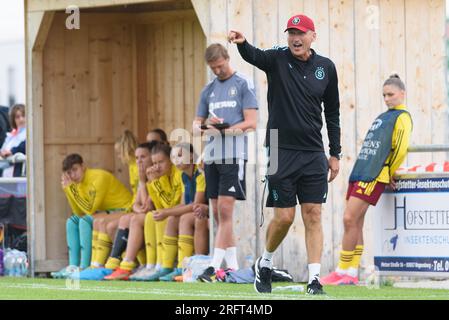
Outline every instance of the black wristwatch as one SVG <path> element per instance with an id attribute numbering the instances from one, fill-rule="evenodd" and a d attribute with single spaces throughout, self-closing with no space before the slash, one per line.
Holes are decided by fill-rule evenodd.
<path id="1" fill-rule="evenodd" d="M 340 152 L 340 153 L 336 155 L 331 155 L 334 157 L 338 159 L 339 160 L 341 160 L 343 156 L 343 153 Z"/>

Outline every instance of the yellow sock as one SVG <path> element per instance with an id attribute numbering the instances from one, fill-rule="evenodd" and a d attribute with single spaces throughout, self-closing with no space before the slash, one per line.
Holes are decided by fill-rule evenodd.
<path id="1" fill-rule="evenodd" d="M 178 246 L 178 263 L 177 267 L 182 269 L 182 265 L 184 258 L 192 256 L 194 251 L 194 240 L 193 236 L 187 235 L 179 235 Z"/>
<path id="2" fill-rule="evenodd" d="M 147 264 L 151 264 L 155 265 L 157 260 L 157 252 L 156 229 L 156 225 L 152 215 L 152 213 L 148 213 L 145 218 L 144 229 L 145 248 L 146 252 L 146 260 Z"/>
<path id="3" fill-rule="evenodd" d="M 125 261 L 125 260 L 120 263 L 120 269 L 127 270 L 127 271 L 131 271 L 135 269 L 136 265 L 136 264 L 137 263 L 133 262 Z"/>
<path id="4" fill-rule="evenodd" d="M 111 257 L 109 257 L 105 265 L 105 268 L 109 269 L 114 270 L 120 266 L 120 259 Z"/>
<path id="5" fill-rule="evenodd" d="M 112 242 L 108 235 L 105 233 L 101 233 L 101 231 L 98 235 L 96 256 L 94 262 L 96 266 L 100 266 L 104 265 L 106 261 L 109 256 L 112 246 Z"/>
<path id="6" fill-rule="evenodd" d="M 177 256 L 178 250 L 178 237 L 173 237 L 164 235 L 163 242 L 164 249 L 163 256 L 163 260 L 162 267 L 165 268 L 172 268 L 174 267 L 174 263 Z"/>
<path id="7" fill-rule="evenodd" d="M 341 250 L 340 253 L 340 259 L 338 265 L 338 269 L 343 270 L 347 270 L 350 266 L 354 255 L 354 251 L 347 251 Z"/>
<path id="8" fill-rule="evenodd" d="M 156 241 L 157 247 L 156 251 L 157 255 L 157 264 L 161 265 L 163 264 L 164 250 L 163 241 L 166 227 L 168 219 L 166 219 L 162 221 L 157 221 L 155 222 L 156 230 Z"/>
<path id="9" fill-rule="evenodd" d="M 137 255 L 137 259 L 140 265 L 146 265 L 146 256 L 145 249 L 142 249 L 138 251 Z"/>
<path id="10" fill-rule="evenodd" d="M 99 231 L 95 230 L 93 230 L 92 235 L 92 247 L 91 260 L 91 264 L 96 260 L 96 256 L 98 241 L 98 237 Z"/>
<path id="11" fill-rule="evenodd" d="M 353 258 L 351 262 L 350 267 L 353 268 L 358 269 L 359 265 L 360 265 L 361 257 L 363 253 L 364 247 L 363 245 L 357 245 L 355 249 Z"/>

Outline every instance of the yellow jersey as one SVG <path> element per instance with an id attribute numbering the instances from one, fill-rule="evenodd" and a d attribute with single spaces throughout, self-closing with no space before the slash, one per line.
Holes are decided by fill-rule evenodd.
<path id="1" fill-rule="evenodd" d="M 407 113 L 402 113 L 397 119 L 394 128 L 392 138 L 392 145 L 390 153 L 386 161 L 389 165 L 384 167 L 376 179 L 379 182 L 388 184 L 390 181 L 390 176 L 391 178 L 404 160 L 407 154 L 412 128 L 412 121 L 410 115 Z M 393 108 L 393 109 L 398 110 L 406 110 L 406 105 L 400 105 Z"/>
<path id="2" fill-rule="evenodd" d="M 72 183 L 63 189 L 73 212 L 77 215 L 82 215 L 86 214 L 91 215 L 97 212 L 110 210 L 125 209 L 129 208 L 132 204 L 132 196 L 128 190 L 117 178 L 107 171 L 100 169 L 91 169 L 87 168 L 84 175 L 83 180 L 79 183 Z"/>
<path id="3" fill-rule="evenodd" d="M 192 180 L 186 173 L 182 173 L 182 194 L 184 194 L 184 204 L 189 204 L 194 202 L 195 194 L 198 192 L 205 192 L 206 188 L 206 185 L 204 173 L 195 165 L 194 167 Z"/>
<path id="4" fill-rule="evenodd" d="M 181 203 L 182 189 L 182 171 L 176 168 L 176 166 L 172 165 L 169 174 L 163 176 L 159 178 L 152 181 L 151 183 L 147 184 L 147 189 L 151 199 L 154 205 L 157 210 L 167 208 L 171 208 Z"/>

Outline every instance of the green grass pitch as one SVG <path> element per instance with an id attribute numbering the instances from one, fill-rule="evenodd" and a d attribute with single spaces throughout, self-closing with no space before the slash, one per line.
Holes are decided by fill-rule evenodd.
<path id="1" fill-rule="evenodd" d="M 285 291 L 275 292 L 269 295 L 260 295 L 255 292 L 252 284 L 196 283 L 124 282 L 111 282 L 81 281 L 78 288 L 75 284 L 62 280 L 0 277 L 0 300 L 45 300 L 49 299 L 66 300 L 186 300 L 303 300 L 311 299 L 316 300 L 401 300 L 449 300 L 449 290 L 411 289 L 404 289 L 385 286 L 375 289 L 362 286 L 355 286 L 325 287 L 326 296 L 309 296 L 302 292 L 289 292 Z M 291 283 L 280 284 L 274 282 L 273 287 L 284 285 L 291 285 Z"/>

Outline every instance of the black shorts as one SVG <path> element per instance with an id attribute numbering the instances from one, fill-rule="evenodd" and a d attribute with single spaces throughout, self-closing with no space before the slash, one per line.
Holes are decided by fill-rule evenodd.
<path id="1" fill-rule="evenodd" d="M 296 198 L 300 204 L 305 203 L 315 203 L 320 204 L 326 202 L 328 187 L 328 160 L 323 152 L 304 151 L 284 149 L 278 149 L 278 169 L 274 174 L 268 176 L 268 181 L 269 191 L 266 207 L 287 208 L 295 207 L 297 203 Z M 270 154 L 270 164 L 275 160 L 274 155 Z"/>
<path id="2" fill-rule="evenodd" d="M 222 163 L 205 163 L 204 167 L 206 184 L 206 195 L 208 199 L 216 199 L 220 196 L 231 196 L 238 200 L 246 200 L 246 183 L 245 179 L 246 173 L 246 161 L 235 159 L 230 164 Z"/>

